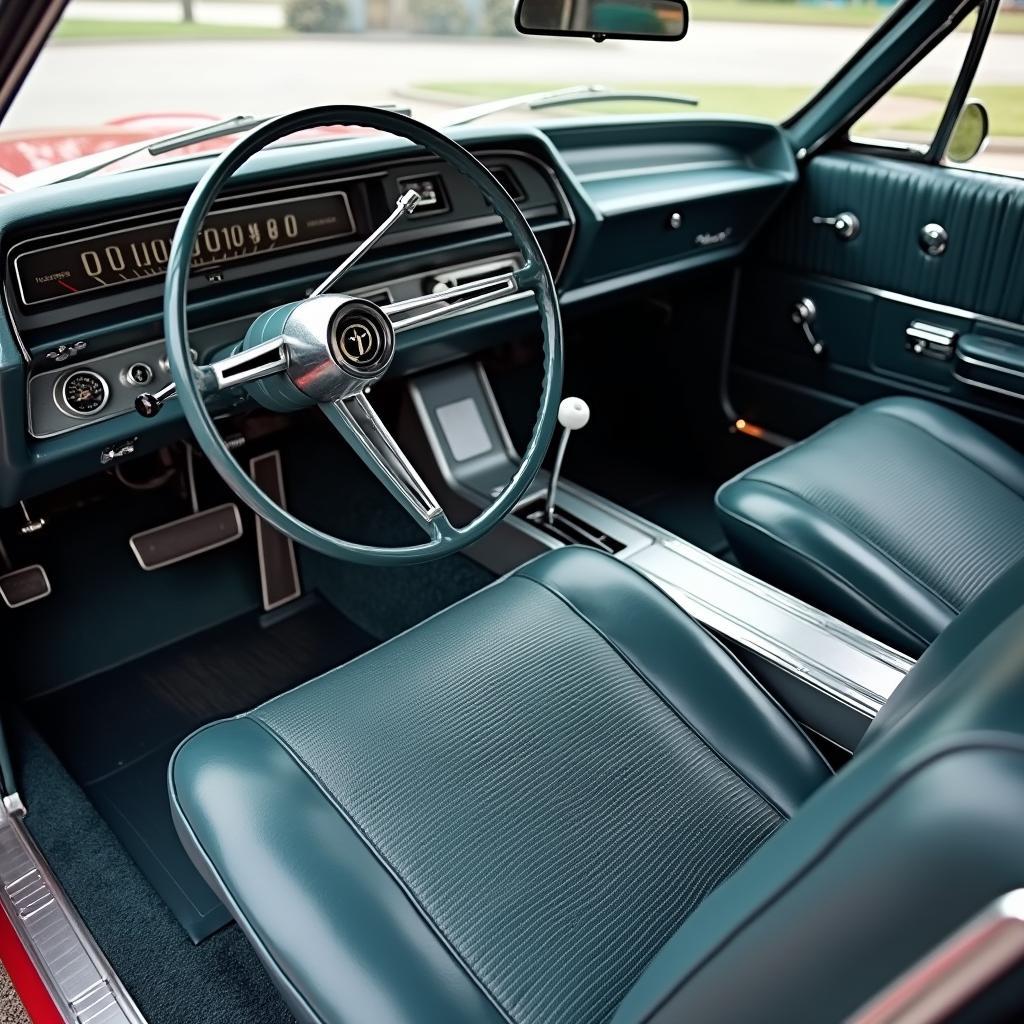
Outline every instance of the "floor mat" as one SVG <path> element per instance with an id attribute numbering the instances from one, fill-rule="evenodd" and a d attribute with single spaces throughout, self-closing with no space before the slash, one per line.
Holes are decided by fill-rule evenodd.
<path id="1" fill-rule="evenodd" d="M 86 680 L 28 702 L 27 713 L 193 939 L 197 942 L 228 922 L 229 916 L 192 866 L 174 833 L 166 792 L 166 766 L 177 743 L 196 728 L 212 720 L 244 711 L 345 661 L 374 645 L 371 637 L 325 603 L 314 598 L 302 602 L 282 616 L 247 615 Z"/>

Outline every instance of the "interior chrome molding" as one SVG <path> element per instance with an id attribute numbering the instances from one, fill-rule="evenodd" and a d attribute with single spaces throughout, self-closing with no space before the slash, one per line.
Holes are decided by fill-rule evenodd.
<path id="1" fill-rule="evenodd" d="M 1024 889 L 1016 889 L 998 898 L 939 945 L 849 1019 L 846 1024 L 940 1024 L 1001 976 L 1024 960 Z"/>
<path id="2" fill-rule="evenodd" d="M 59 885 L 29 834 L 19 814 L 9 814 L 5 809 L 0 816 L 0 902 L 64 1021 L 70 1024 L 145 1024 L 145 1019 L 124 987 Z"/>
<path id="3" fill-rule="evenodd" d="M 915 297 L 902 293 L 821 274 L 809 274 L 809 278 L 827 284 L 859 292 L 883 299 L 904 304 L 937 313 L 999 327 L 1020 330 L 1020 324 L 984 314 Z"/>
<path id="4" fill-rule="evenodd" d="M 875 716 L 912 666 L 914 661 L 838 620 L 684 541 L 671 539 L 640 551 L 628 560 L 697 620 L 748 648 L 869 719 Z"/>

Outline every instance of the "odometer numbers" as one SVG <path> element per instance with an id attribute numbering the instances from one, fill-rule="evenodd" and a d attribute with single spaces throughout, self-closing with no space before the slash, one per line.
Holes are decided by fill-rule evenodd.
<path id="1" fill-rule="evenodd" d="M 42 247 L 16 256 L 15 269 L 25 305 L 83 296 L 96 290 L 164 276 L 167 268 L 176 220 L 163 220 L 95 235 L 90 238 Z M 211 212 L 198 235 L 191 256 L 191 268 L 198 270 L 293 247 L 324 243 L 351 236 L 356 230 L 347 194 L 343 190 L 315 195 L 304 195 Z"/>

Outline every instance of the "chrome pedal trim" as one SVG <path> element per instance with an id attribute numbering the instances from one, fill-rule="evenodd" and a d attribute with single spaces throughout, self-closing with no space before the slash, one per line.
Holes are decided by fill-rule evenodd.
<path id="1" fill-rule="evenodd" d="M 20 815 L 10 815 L 4 812 L 0 821 L 0 904 L 23 944 L 66 1024 L 145 1024 L 145 1020 L 59 885 L 25 827 Z"/>

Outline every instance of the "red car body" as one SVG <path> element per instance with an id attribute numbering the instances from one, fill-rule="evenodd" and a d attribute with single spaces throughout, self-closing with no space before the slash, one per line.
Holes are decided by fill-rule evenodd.
<path id="1" fill-rule="evenodd" d="M 0 133 L 0 194 L 17 191 L 19 177 L 69 161 L 101 152 L 202 127 L 220 120 L 218 116 L 196 113 L 137 114 L 93 127 L 48 128 Z M 174 158 L 207 152 L 220 151 L 232 142 L 234 137 L 228 136 L 196 143 L 174 150 Z M 369 133 L 364 129 L 346 126 L 331 126 L 316 129 L 304 134 L 310 137 L 325 137 Z M 110 170 L 119 170 L 147 164 L 152 159 L 144 152 L 111 165 Z"/>

